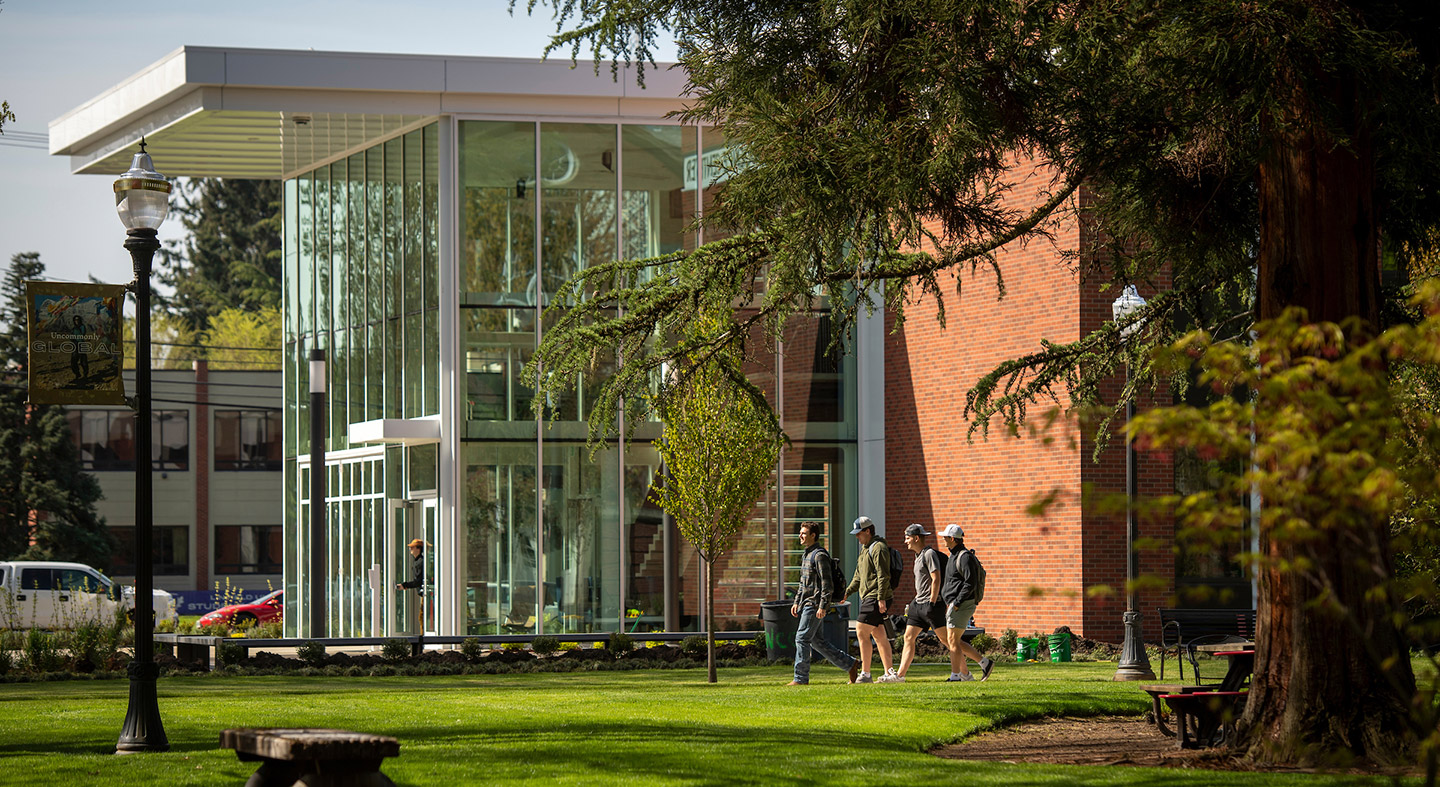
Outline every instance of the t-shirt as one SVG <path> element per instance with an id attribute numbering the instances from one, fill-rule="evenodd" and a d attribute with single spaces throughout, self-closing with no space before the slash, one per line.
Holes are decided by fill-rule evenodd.
<path id="1" fill-rule="evenodd" d="M 943 579 L 944 559 L 934 548 L 927 548 L 917 555 L 913 563 L 915 591 L 915 601 L 922 603 L 928 603 L 932 596 L 932 585 L 931 572 L 941 572 Z"/>

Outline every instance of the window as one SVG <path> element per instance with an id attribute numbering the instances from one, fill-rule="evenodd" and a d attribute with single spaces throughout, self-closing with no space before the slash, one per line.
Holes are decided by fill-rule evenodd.
<path id="1" fill-rule="evenodd" d="M 244 471 L 248 470 L 277 471 L 282 470 L 282 412 L 276 411 L 216 410 L 214 423 L 215 437 L 215 451 L 214 466 L 216 471 Z"/>
<path id="2" fill-rule="evenodd" d="M 54 588 L 53 579 L 53 568 L 26 568 L 21 571 L 20 590 L 50 590 Z"/>
<path id="3" fill-rule="evenodd" d="M 70 409 L 66 414 L 83 469 L 97 471 L 134 471 L 133 413 L 126 410 L 96 410 Z M 188 410 L 161 410 L 152 412 L 152 468 L 157 470 L 178 471 L 188 470 L 189 447 Z"/>
<path id="4" fill-rule="evenodd" d="M 153 530 L 152 558 L 154 575 L 189 575 L 189 526 L 155 526 Z M 112 557 L 111 575 L 134 575 L 135 527 L 114 527 L 112 531 L 118 542 Z"/>
<path id="5" fill-rule="evenodd" d="M 283 527 L 279 525 L 235 526 L 219 526 L 215 528 L 215 574 L 280 574 L 282 569 Z"/>

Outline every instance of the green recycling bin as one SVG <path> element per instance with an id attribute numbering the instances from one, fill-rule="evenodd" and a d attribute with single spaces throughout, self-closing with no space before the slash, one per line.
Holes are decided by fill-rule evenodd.
<path id="1" fill-rule="evenodd" d="M 1072 654 L 1071 647 L 1071 634 L 1064 632 L 1048 635 L 1048 646 L 1051 663 L 1070 662 Z"/>
<path id="2" fill-rule="evenodd" d="M 1020 663 L 1036 659 L 1040 642 L 1038 637 L 1021 637 L 1016 639 L 1016 660 Z"/>

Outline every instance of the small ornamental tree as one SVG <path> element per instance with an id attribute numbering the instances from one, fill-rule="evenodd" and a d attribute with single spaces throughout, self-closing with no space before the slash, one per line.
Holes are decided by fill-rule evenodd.
<path id="1" fill-rule="evenodd" d="M 1254 564 L 1261 586 L 1255 679 L 1240 727 L 1240 745 L 1251 757 L 1322 764 L 1340 751 L 1373 756 L 1398 737 L 1403 752 L 1416 746 L 1426 766 L 1427 784 L 1434 784 L 1440 759 L 1440 678 L 1432 658 L 1429 685 L 1416 692 L 1410 649 L 1440 640 L 1436 621 L 1417 616 L 1440 601 L 1434 559 L 1440 539 L 1434 515 L 1440 482 L 1434 458 L 1440 450 L 1440 419 L 1429 384 L 1440 367 L 1440 283 L 1431 281 L 1414 301 L 1421 317 L 1415 325 L 1400 325 L 1369 341 L 1360 322 L 1309 324 L 1299 309 L 1258 325 L 1254 345 L 1213 340 L 1203 333 L 1192 334 L 1157 356 L 1157 363 L 1180 371 L 1198 362 L 1201 382 L 1220 395 L 1210 406 L 1159 408 L 1136 417 L 1130 427 L 1139 445 L 1152 450 L 1186 450 L 1239 472 L 1220 473 L 1217 489 L 1157 500 L 1159 509 L 1175 512 L 1182 546 L 1240 542 L 1250 527 L 1249 492 L 1261 497 L 1259 551 L 1241 558 Z M 1324 638 L 1359 647 L 1316 650 L 1283 647 L 1301 628 L 1322 630 Z M 1353 677 L 1363 675 L 1384 686 L 1365 708 L 1331 697 L 1354 689 Z M 1317 697 L 1325 719 L 1296 717 L 1293 696 Z M 1396 572 L 1394 552 L 1411 558 L 1405 572 Z M 1276 728 L 1290 733 L 1279 738 L 1264 733 Z M 1389 520 L 1393 528 L 1377 529 L 1372 524 Z M 1250 392 L 1237 400 L 1226 393 Z"/>
<path id="2" fill-rule="evenodd" d="M 734 357 L 723 351 L 697 358 L 677 375 L 677 382 L 663 414 L 665 421 L 662 439 L 655 442 L 667 472 L 659 494 L 659 505 L 675 518 L 679 532 L 695 549 L 706 566 L 706 605 L 708 681 L 716 683 L 714 593 L 717 562 L 733 548 L 750 519 L 755 503 L 770 486 L 784 437 L 762 395 L 744 377 Z"/>

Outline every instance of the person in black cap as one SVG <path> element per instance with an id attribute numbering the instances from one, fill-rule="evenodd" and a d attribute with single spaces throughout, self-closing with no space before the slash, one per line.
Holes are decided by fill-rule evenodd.
<path id="1" fill-rule="evenodd" d="M 869 517 L 861 516 L 854 521 L 851 534 L 856 536 L 862 548 L 858 557 L 855 573 L 845 592 L 846 597 L 859 592 L 861 598 L 856 628 L 861 658 L 861 671 L 856 683 L 874 683 L 869 672 L 872 652 L 871 639 L 878 650 L 886 675 L 893 673 L 893 652 L 885 631 L 884 624 L 887 607 L 893 596 L 893 589 L 890 585 L 890 553 L 887 543 L 875 534 L 875 525 Z"/>
<path id="2" fill-rule="evenodd" d="M 945 617 L 946 607 L 940 597 L 942 578 L 947 560 L 946 556 L 926 544 L 925 536 L 932 534 L 917 523 L 907 526 L 905 533 L 905 545 L 916 555 L 913 565 L 915 588 L 915 597 L 906 608 L 906 623 L 903 653 L 897 673 L 880 678 L 880 682 L 903 682 L 914 657 L 919 634 L 923 631 L 934 630 L 941 644 L 950 650 Z"/>
<path id="3" fill-rule="evenodd" d="M 407 582 L 397 583 L 396 589 L 416 589 L 419 594 L 423 596 L 423 590 L 425 582 L 425 564 L 423 551 L 426 543 L 420 539 L 415 539 L 408 543 L 408 549 L 412 557 L 412 579 Z"/>

